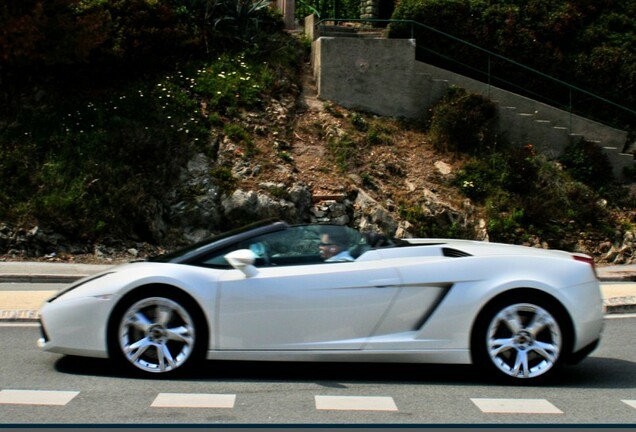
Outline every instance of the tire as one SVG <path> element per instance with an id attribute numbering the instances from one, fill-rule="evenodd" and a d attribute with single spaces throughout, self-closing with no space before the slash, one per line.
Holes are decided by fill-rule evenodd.
<path id="1" fill-rule="evenodd" d="M 193 301 L 182 295 L 170 293 L 168 289 L 159 289 L 152 292 L 147 291 L 132 296 L 123 300 L 114 313 L 110 322 L 108 336 L 109 352 L 115 361 L 131 372 L 148 376 L 163 377 L 181 375 L 203 360 L 207 349 L 207 330 L 200 310 Z"/>
<path id="2" fill-rule="evenodd" d="M 514 295 L 494 302 L 483 311 L 475 325 L 472 337 L 473 358 L 476 365 L 487 371 L 491 376 L 509 383 L 532 384 L 549 380 L 562 365 L 569 349 L 570 343 L 569 332 L 561 310 L 551 301 L 545 300 L 537 301 L 537 295 Z"/>

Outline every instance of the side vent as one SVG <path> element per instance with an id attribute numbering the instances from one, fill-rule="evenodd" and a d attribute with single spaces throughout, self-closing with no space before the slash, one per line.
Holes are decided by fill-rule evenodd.
<path id="1" fill-rule="evenodd" d="M 446 257 L 455 258 L 466 257 L 473 256 L 470 254 L 456 249 L 450 248 L 442 248 L 443 255 Z"/>

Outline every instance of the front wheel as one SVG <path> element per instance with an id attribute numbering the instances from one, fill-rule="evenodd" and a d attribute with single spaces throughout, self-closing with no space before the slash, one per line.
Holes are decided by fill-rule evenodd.
<path id="1" fill-rule="evenodd" d="M 473 337 L 473 347 L 476 363 L 498 376 L 509 381 L 520 382 L 535 382 L 550 377 L 562 364 L 568 341 L 563 325 L 556 310 L 547 303 L 531 302 L 510 299 L 506 301 L 501 301 L 484 311 L 476 325 Z"/>
<path id="2" fill-rule="evenodd" d="M 189 366 L 201 359 L 205 337 L 204 328 L 191 303 L 176 296 L 164 295 L 142 295 L 131 299 L 122 305 L 114 316 L 110 327 L 109 342 L 112 356 L 129 369 L 147 374 L 166 376 L 184 372 Z"/>

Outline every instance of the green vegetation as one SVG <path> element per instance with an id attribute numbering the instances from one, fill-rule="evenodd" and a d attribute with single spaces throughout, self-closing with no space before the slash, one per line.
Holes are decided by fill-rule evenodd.
<path id="1" fill-rule="evenodd" d="M 362 113 L 354 112 L 347 117 L 351 131 L 346 132 L 342 130 L 336 131 L 330 135 L 327 141 L 327 149 L 331 157 L 341 172 L 348 172 L 351 168 L 356 167 L 364 163 L 365 157 L 372 146 L 383 145 L 390 145 L 392 142 L 391 134 L 392 130 L 385 123 L 374 118 L 370 118 Z M 342 118 L 346 117 L 340 109 L 330 104 L 325 104 L 325 109 L 332 115 L 337 118 Z M 365 183 L 372 184 L 368 173 L 362 177 Z"/>
<path id="2" fill-rule="evenodd" d="M 484 151 L 492 139 L 488 133 L 490 122 L 494 119 L 496 112 L 495 104 L 482 96 L 470 93 L 463 89 L 452 87 L 444 98 L 432 109 L 429 130 L 431 142 L 438 150 L 459 152 Z"/>
<path id="3" fill-rule="evenodd" d="M 549 160 L 535 151 L 532 145 L 521 148 L 509 148 L 498 151 L 483 145 L 483 133 L 492 117 L 492 105 L 479 97 L 452 88 L 448 94 L 433 110 L 430 138 L 439 149 L 468 153 L 472 156 L 454 177 L 453 184 L 461 190 L 464 195 L 484 207 L 488 222 L 488 232 L 492 240 L 516 243 L 524 242 L 529 236 L 537 236 L 557 247 L 567 248 L 571 246 L 564 243 L 568 231 L 587 224 L 599 226 L 608 223 L 608 210 L 602 203 L 599 193 L 602 187 L 610 188 L 612 184 L 608 160 L 597 147 L 590 143 L 570 147 L 566 152 L 561 163 Z M 408 220 L 421 226 L 424 220 L 411 209 L 406 209 L 405 216 Z"/>
<path id="4" fill-rule="evenodd" d="M 330 138 L 327 144 L 327 148 L 332 156 L 337 166 L 342 172 L 346 172 L 352 164 L 356 165 L 356 157 L 361 148 L 353 138 L 347 134 Z"/>
<path id="5" fill-rule="evenodd" d="M 163 2 L 140 0 L 109 2 L 98 0 L 27 0 L 0 6 L 0 59 L 0 177 L 0 220 L 44 224 L 76 238 L 95 239 L 106 233 L 152 240 L 148 227 L 156 216 L 163 196 L 178 181 L 180 169 L 195 151 L 215 155 L 209 139 L 215 128 L 239 144 L 249 157 L 255 150 L 251 136 L 231 119 L 243 109 L 260 107 L 265 99 L 289 91 L 289 76 L 296 74 L 302 52 L 298 42 L 283 32 L 280 18 L 267 8 L 268 2 L 244 0 Z M 212 171 L 223 191 L 233 190 L 234 182 L 228 169 L 220 166 Z"/>
<path id="6" fill-rule="evenodd" d="M 416 21 L 488 50 L 627 107 L 636 111 L 636 2 L 632 0 L 400 0 L 392 18 Z M 634 115 L 592 99 L 580 92 L 571 93 L 561 86 L 535 74 L 527 73 L 521 68 L 485 55 L 479 51 L 434 32 L 415 26 L 415 36 L 418 41 L 418 56 L 425 61 L 482 79 L 489 73 L 497 86 L 510 88 L 517 92 L 528 89 L 532 98 L 543 97 L 549 102 L 611 122 L 618 128 L 635 130 Z M 390 24 L 390 37 L 412 37 L 410 25 Z"/>
<path id="7" fill-rule="evenodd" d="M 564 170 L 557 162 L 550 161 L 533 151 L 531 147 L 517 150 L 513 150 L 481 156 L 468 163 L 455 177 L 454 182 L 464 194 L 484 206 L 488 220 L 488 230 L 492 240 L 517 243 L 522 242 L 529 236 L 538 236 L 553 246 L 566 248 L 571 246 L 564 243 L 571 231 L 591 223 L 598 228 L 609 223 L 608 212 L 596 190 L 589 185 L 576 181 L 568 170 Z"/>
<path id="8" fill-rule="evenodd" d="M 298 0 L 296 3 L 296 19 L 301 22 L 307 15 L 314 14 L 320 18 L 333 18 L 348 19 L 360 17 L 360 4 L 359 0 Z"/>

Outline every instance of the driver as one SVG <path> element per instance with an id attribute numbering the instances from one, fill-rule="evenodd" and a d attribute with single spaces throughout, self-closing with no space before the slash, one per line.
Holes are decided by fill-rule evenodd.
<path id="1" fill-rule="evenodd" d="M 350 254 L 347 248 L 347 239 L 345 233 L 332 232 L 322 233 L 319 248 L 320 256 L 323 258 L 325 262 L 345 262 L 354 261 L 354 258 Z"/>

